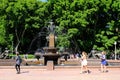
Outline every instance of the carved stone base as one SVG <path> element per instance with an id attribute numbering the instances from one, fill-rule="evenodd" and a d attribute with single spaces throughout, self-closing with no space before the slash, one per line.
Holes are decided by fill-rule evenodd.
<path id="1" fill-rule="evenodd" d="M 50 53 L 52 54 L 49 53 L 47 54 L 42 55 L 44 56 L 44 65 L 48 64 L 47 63 L 47 61 L 53 61 L 54 65 L 57 65 L 58 63 L 58 58 L 61 56 L 58 54 L 54 54 Z"/>

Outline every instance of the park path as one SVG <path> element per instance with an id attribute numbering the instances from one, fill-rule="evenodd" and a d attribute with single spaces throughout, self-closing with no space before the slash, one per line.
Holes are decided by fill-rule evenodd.
<path id="1" fill-rule="evenodd" d="M 102 73 L 97 69 L 91 69 L 90 68 L 91 72 L 90 74 L 80 74 L 80 69 L 76 68 L 78 69 L 57 69 L 50 71 L 51 70 L 41 69 L 21 69 L 21 74 L 16 74 L 16 73 L 15 69 L 0 69 L 0 80 L 120 80 L 120 68 L 113 68 L 109 69 L 109 72 L 107 73 Z"/>

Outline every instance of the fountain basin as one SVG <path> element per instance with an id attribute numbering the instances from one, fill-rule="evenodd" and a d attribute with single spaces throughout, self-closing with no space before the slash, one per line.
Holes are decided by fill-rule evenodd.
<path id="1" fill-rule="evenodd" d="M 57 48 L 53 47 L 45 47 L 43 48 L 46 53 L 51 53 L 56 54 L 57 50 Z"/>
<path id="2" fill-rule="evenodd" d="M 45 54 L 43 55 L 44 59 L 44 65 L 48 64 L 47 63 L 47 61 L 53 61 L 54 65 L 58 65 L 58 59 L 60 56 L 60 54 L 59 54 L 47 53 L 49 54 Z"/>

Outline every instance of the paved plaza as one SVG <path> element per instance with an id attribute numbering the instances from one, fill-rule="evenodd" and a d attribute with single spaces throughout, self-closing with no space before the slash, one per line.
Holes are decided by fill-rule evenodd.
<path id="1" fill-rule="evenodd" d="M 25 68 L 21 69 L 21 74 L 16 74 L 16 73 L 15 69 L 0 69 L 0 80 L 120 80 L 120 68 L 110 68 L 108 73 L 102 73 L 98 70 L 100 69 L 94 68 L 92 68 L 90 69 L 91 73 L 89 74 L 80 74 L 80 70 L 79 68 L 73 69 L 75 68 L 71 69 L 57 69 L 53 70 L 49 71 L 51 70 L 41 69 L 23 69 Z"/>

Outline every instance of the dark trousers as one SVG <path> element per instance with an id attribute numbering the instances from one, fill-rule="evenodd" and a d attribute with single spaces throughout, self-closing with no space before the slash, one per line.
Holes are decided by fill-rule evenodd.
<path id="1" fill-rule="evenodd" d="M 20 72 L 20 65 L 16 64 L 15 67 L 17 72 Z"/>

